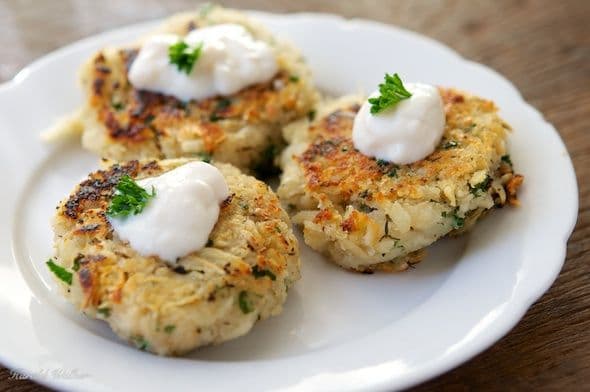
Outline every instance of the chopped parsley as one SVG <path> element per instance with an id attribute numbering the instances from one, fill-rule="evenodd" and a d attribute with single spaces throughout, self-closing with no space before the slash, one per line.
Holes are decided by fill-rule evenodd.
<path id="1" fill-rule="evenodd" d="M 186 73 L 187 75 L 191 73 L 195 63 L 197 62 L 201 54 L 203 46 L 202 42 L 194 48 L 188 47 L 190 46 L 183 41 L 180 41 L 171 45 L 168 50 L 169 60 L 170 64 L 176 65 L 178 71 Z"/>
<path id="2" fill-rule="evenodd" d="M 450 141 L 449 141 L 443 145 L 443 149 L 450 149 L 455 148 L 459 146 L 459 143 L 456 141 L 452 140 Z"/>
<path id="3" fill-rule="evenodd" d="M 387 173 L 388 177 L 395 178 L 393 177 L 397 177 L 397 170 L 398 168 L 396 167 L 394 167 Z"/>
<path id="4" fill-rule="evenodd" d="M 212 157 L 213 156 L 209 153 L 205 152 L 201 152 L 196 155 L 202 160 L 200 161 L 202 161 L 206 163 L 211 163 Z"/>
<path id="5" fill-rule="evenodd" d="M 289 81 L 296 83 L 297 82 L 300 80 L 299 76 L 295 75 L 291 75 L 289 78 Z"/>
<path id="6" fill-rule="evenodd" d="M 359 197 L 362 198 L 369 198 L 373 195 L 372 194 L 368 189 L 366 189 L 359 193 Z"/>
<path id="7" fill-rule="evenodd" d="M 245 291 L 241 291 L 239 294 L 238 300 L 239 306 L 241 310 L 244 314 L 248 314 L 254 310 L 252 304 L 249 302 L 248 297 L 248 293 Z"/>
<path id="8" fill-rule="evenodd" d="M 54 263 L 52 259 L 49 259 L 46 263 L 46 264 L 52 273 L 53 272 L 57 278 L 58 278 L 68 285 L 71 285 L 72 283 L 73 274 L 65 269 L 65 268 L 58 265 Z"/>
<path id="9" fill-rule="evenodd" d="M 223 99 L 218 100 L 216 106 L 214 110 L 211 114 L 209 118 L 210 122 L 216 122 L 225 118 L 222 112 L 230 106 L 232 102 L 231 100 L 226 98 L 221 98 Z"/>
<path id="10" fill-rule="evenodd" d="M 477 124 L 473 123 L 467 126 L 467 127 L 463 129 L 465 132 L 469 132 L 473 130 Z"/>
<path id="11" fill-rule="evenodd" d="M 97 313 L 101 314 L 102 315 L 106 318 L 108 318 L 109 317 L 111 313 L 111 309 L 108 307 L 101 307 L 97 309 Z"/>
<path id="12" fill-rule="evenodd" d="M 377 97 L 369 98 L 368 101 L 371 105 L 370 110 L 371 114 L 377 114 L 395 105 L 401 101 L 410 98 L 412 95 L 404 86 L 398 74 L 392 75 L 385 73 L 384 83 L 379 84 L 379 91 L 380 95 Z"/>
<path id="13" fill-rule="evenodd" d="M 470 192 L 474 195 L 476 196 L 488 190 L 490 187 L 492 180 L 492 179 L 488 174 L 485 179 L 481 182 L 472 187 L 470 184 Z"/>
<path id="14" fill-rule="evenodd" d="M 115 193 L 107 210 L 107 215 L 114 217 L 126 217 L 130 215 L 136 215 L 142 212 L 149 200 L 155 196 L 155 191 L 152 187 L 152 192 L 148 193 L 145 189 L 141 187 L 128 175 L 121 176 L 121 178 L 115 188 L 116 189 Z"/>
<path id="15" fill-rule="evenodd" d="M 144 124 L 149 126 L 153 121 L 155 118 L 155 116 L 151 114 L 149 114 L 144 120 Z"/>
<path id="16" fill-rule="evenodd" d="M 458 216 L 457 211 L 458 210 L 455 210 L 450 212 L 444 211 L 441 213 L 442 217 L 448 217 L 452 219 L 452 226 L 454 229 L 458 229 L 464 226 L 464 224 L 465 218 Z"/>
<path id="17" fill-rule="evenodd" d="M 111 104 L 112 108 L 118 111 L 122 110 L 125 106 L 122 102 L 117 102 L 113 101 Z"/>
<path id="18" fill-rule="evenodd" d="M 382 159 L 378 159 L 376 162 L 379 167 L 382 167 L 388 165 L 389 161 L 388 163 L 387 161 Z"/>
<path id="19" fill-rule="evenodd" d="M 252 273 L 253 275 L 256 279 L 261 278 L 267 276 L 273 281 L 277 280 L 276 279 L 276 275 L 269 270 L 267 269 L 260 269 L 256 264 L 252 269 Z"/>
<path id="20" fill-rule="evenodd" d="M 176 328 L 176 326 L 174 325 L 166 325 L 164 328 L 164 332 L 168 334 L 171 334 Z"/>
<path id="21" fill-rule="evenodd" d="M 501 157 L 501 161 L 505 162 L 506 163 L 511 166 L 513 165 L 512 161 L 511 160 L 510 155 L 505 155 Z"/>
<path id="22" fill-rule="evenodd" d="M 148 341 L 142 336 L 138 335 L 134 335 L 130 337 L 132 341 L 137 348 L 143 351 L 144 350 L 146 350 L 149 345 Z"/>
<path id="23" fill-rule="evenodd" d="M 316 111 L 314 110 L 310 110 L 307 115 L 307 117 L 309 121 L 313 121 L 315 119 L 316 115 Z"/>
<path id="24" fill-rule="evenodd" d="M 369 213 L 377 209 L 372 207 L 364 203 L 360 203 L 358 207 L 359 210 L 364 213 Z"/>
<path id="25" fill-rule="evenodd" d="M 72 270 L 76 272 L 79 270 L 80 266 L 80 261 L 85 257 L 81 254 L 78 254 L 74 260 L 73 263 Z"/>

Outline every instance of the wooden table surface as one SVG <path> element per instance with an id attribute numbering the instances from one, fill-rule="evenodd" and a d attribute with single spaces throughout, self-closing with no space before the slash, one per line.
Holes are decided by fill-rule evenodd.
<path id="1" fill-rule="evenodd" d="M 368 0 L 364 1 L 288 0 L 238 0 L 218 2 L 227 6 L 283 12 L 306 11 L 330 12 L 349 17 L 367 18 L 393 24 L 416 31 L 441 41 L 468 58 L 492 67 L 514 82 L 527 101 L 539 109 L 558 130 L 564 140 L 573 159 L 577 174 L 580 196 L 580 209 L 576 228 L 569 242 L 566 264 L 555 284 L 528 312 L 522 321 L 505 337 L 488 350 L 456 369 L 420 386 L 416 390 L 448 389 L 455 390 L 590 390 L 590 84 L 590 0 L 551 1 L 528 1 L 524 0 L 480 1 L 404 1 Z M 165 16 L 194 6 L 195 1 L 169 0 L 98 1 L 86 0 L 3 0 L 0 4 L 0 82 L 8 80 L 21 68 L 34 59 L 72 41 L 131 23 Z M 40 391 L 46 389 L 29 381 L 15 379 L 7 369 L 0 369 L 0 391 Z M 551 224 L 551 211 L 547 211 L 547 224 Z"/>

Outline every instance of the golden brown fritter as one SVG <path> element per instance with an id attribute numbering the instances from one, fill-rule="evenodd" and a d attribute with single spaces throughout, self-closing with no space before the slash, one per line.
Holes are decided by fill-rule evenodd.
<path id="1" fill-rule="evenodd" d="M 240 13 L 214 6 L 208 13 L 197 12 L 178 14 L 168 19 L 156 32 L 186 35 L 191 30 L 222 23 L 237 23 L 244 26 L 256 38 L 270 44 L 276 55 L 279 71 L 270 81 L 250 86 L 230 96 L 219 96 L 204 100 L 183 102 L 174 97 L 134 88 L 128 80 L 128 71 L 138 53 L 141 42 L 124 48 L 105 48 L 93 56 L 81 69 L 81 81 L 86 97 L 86 103 L 75 121 L 70 121 L 63 127 L 83 128 L 82 142 L 84 147 L 110 159 L 119 160 L 212 156 L 216 161 L 231 163 L 243 169 L 260 169 L 265 165 L 272 164 L 272 159 L 282 146 L 281 128 L 287 123 L 307 114 L 316 101 L 317 93 L 311 81 L 311 73 L 297 50 L 285 43 L 278 40 Z"/>
<path id="2" fill-rule="evenodd" d="M 424 254 L 421 249 L 445 235 L 468 228 L 488 209 L 516 202 L 516 190 L 522 181 L 522 176 L 514 175 L 506 150 L 505 141 L 510 127 L 496 115 L 497 109 L 492 102 L 450 89 L 440 89 L 445 106 L 446 122 L 444 136 L 436 151 L 420 161 L 407 165 L 397 165 L 364 155 L 354 148 L 351 137 L 354 118 L 362 102 L 362 98 L 348 97 L 325 104 L 314 122 L 300 121 L 286 128 L 284 133 L 291 146 L 282 154 L 281 163 L 284 171 L 278 193 L 282 200 L 297 212 L 293 222 L 303 225 L 306 243 L 329 256 L 333 261 L 347 268 L 362 271 L 378 269 L 401 270 L 421 260 Z"/>
<path id="3" fill-rule="evenodd" d="M 159 161 L 133 161 L 114 165 L 106 169 L 90 174 L 58 208 L 54 222 L 55 240 L 55 262 L 75 274 L 71 286 L 62 283 L 66 297 L 89 316 L 105 320 L 119 336 L 140 348 L 164 355 L 181 354 L 202 345 L 219 343 L 246 334 L 256 321 L 280 313 L 289 288 L 299 277 L 298 243 L 292 233 L 289 219 L 275 194 L 263 183 L 226 164 L 216 164 L 228 183 L 231 195 L 222 205 L 218 221 L 205 248 L 182 257 L 173 267 L 156 257 L 144 257 L 116 236 L 105 214 L 119 177 L 126 174 L 138 179 L 158 175 L 186 163 L 186 159 Z"/>

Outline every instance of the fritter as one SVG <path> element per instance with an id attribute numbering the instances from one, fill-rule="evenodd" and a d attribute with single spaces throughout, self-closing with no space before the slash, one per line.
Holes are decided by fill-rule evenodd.
<path id="1" fill-rule="evenodd" d="M 256 38 L 269 44 L 275 52 L 279 68 L 278 73 L 268 82 L 250 86 L 230 96 L 219 96 L 204 100 L 184 102 L 174 97 L 133 88 L 128 79 L 128 71 L 139 51 L 140 43 L 124 48 L 106 48 L 97 53 L 82 67 L 80 78 L 86 97 L 86 103 L 74 120 L 70 119 L 59 125 L 63 133 L 76 128 L 83 128 L 82 145 L 106 158 L 118 160 L 189 157 L 211 157 L 217 161 L 230 163 L 242 169 L 263 170 L 284 145 L 281 136 L 282 126 L 308 113 L 316 101 L 317 93 L 312 83 L 310 71 L 298 51 L 287 43 L 277 40 L 268 32 L 240 13 L 218 7 L 213 7 L 207 11 L 177 14 L 166 21 L 155 33 L 174 33 L 182 36 L 194 29 L 224 23 L 236 23 L 242 25 Z"/>
<path id="2" fill-rule="evenodd" d="M 107 322 L 116 334 L 140 348 L 162 355 L 179 355 L 200 346 L 220 343 L 246 334 L 257 321 L 280 313 L 289 287 L 300 277 L 298 243 L 292 232 L 288 215 L 281 207 L 278 198 L 267 185 L 227 164 L 215 164 L 227 182 L 231 195 L 222 205 L 218 220 L 210 236 L 206 247 L 178 259 L 176 265 L 171 266 L 157 257 L 143 257 L 115 234 L 105 214 L 115 187 L 123 174 L 138 179 L 159 175 L 189 161 L 185 159 L 157 161 L 133 161 L 117 164 L 91 174 L 58 207 L 54 222 L 55 240 L 54 263 L 72 274 L 71 286 L 59 280 L 66 298 L 87 315 Z"/>
<path id="3" fill-rule="evenodd" d="M 363 101 L 363 97 L 347 97 L 325 103 L 319 108 L 315 121 L 301 120 L 285 127 L 284 138 L 291 144 L 283 153 L 280 159 L 283 172 L 277 193 L 285 205 L 297 213 L 291 219 L 303 227 L 305 242 L 314 249 L 328 256 L 334 263 L 351 270 L 369 272 L 376 270 L 401 271 L 422 260 L 425 254 L 423 248 L 445 236 L 464 232 L 491 209 L 517 203 L 516 192 L 523 180 L 522 176 L 514 174 L 511 161 L 506 151 L 506 140 L 510 127 L 498 116 L 496 107 L 493 102 L 454 90 L 441 88 L 440 92 L 445 106 L 446 122 L 443 138 L 436 150 L 424 159 L 408 165 L 398 165 L 366 156 L 355 149 L 351 139 L 354 118 Z"/>

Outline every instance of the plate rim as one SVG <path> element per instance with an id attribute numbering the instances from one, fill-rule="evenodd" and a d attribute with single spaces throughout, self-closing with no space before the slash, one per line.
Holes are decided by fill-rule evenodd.
<path id="1" fill-rule="evenodd" d="M 394 378 L 367 386 L 373 388 L 406 388 L 427 381 L 468 361 L 488 348 L 508 333 L 524 316 L 528 310 L 551 286 L 558 276 L 566 260 L 567 244 L 577 222 L 579 206 L 579 189 L 572 159 L 561 136 L 554 126 L 546 120 L 543 114 L 523 98 L 519 90 L 504 76 L 489 66 L 465 58 L 454 49 L 431 37 L 394 25 L 361 18 L 346 18 L 335 14 L 315 12 L 301 12 L 285 14 L 253 10 L 241 10 L 255 17 L 292 19 L 293 18 L 310 19 L 317 21 L 328 19 L 340 23 L 353 25 L 358 28 L 368 28 L 390 30 L 424 40 L 453 56 L 459 61 L 493 74 L 498 80 L 502 80 L 522 106 L 553 133 L 560 145 L 555 147 L 565 150 L 567 160 L 568 174 L 575 191 L 573 197 L 576 201 L 570 207 L 571 215 L 568 219 L 569 224 L 561 227 L 559 233 L 560 241 L 555 240 L 559 257 L 551 265 L 554 269 L 545 273 L 543 280 L 527 285 L 527 292 L 517 298 L 512 298 L 510 311 L 506 310 L 494 323 L 493 332 L 473 343 L 454 358 L 439 361 L 420 373 L 421 375 L 402 384 L 396 383 Z M 95 41 L 107 40 L 109 36 L 148 27 L 165 19 L 164 17 L 136 23 L 90 35 L 58 48 L 36 59 L 20 70 L 12 79 L 0 84 L 0 94 L 10 93 L 11 89 L 16 89 L 33 74 L 48 63 L 83 47 L 93 45 Z M 38 377 L 34 375 L 31 379 L 40 384 L 59 389 L 70 389 L 76 386 L 72 381 Z M 23 369 L 15 361 L 9 360 L 10 355 L 0 352 L 0 362 L 8 369 Z M 97 388 L 101 388 L 100 384 L 96 384 Z"/>

